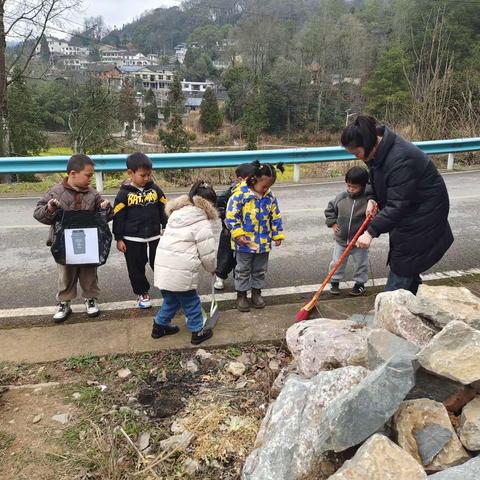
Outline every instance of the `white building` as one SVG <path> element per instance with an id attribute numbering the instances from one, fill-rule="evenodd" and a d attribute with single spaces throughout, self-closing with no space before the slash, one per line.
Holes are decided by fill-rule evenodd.
<path id="1" fill-rule="evenodd" d="M 89 48 L 70 45 L 67 41 L 59 39 L 52 37 L 47 37 L 47 43 L 50 55 L 55 56 L 64 56 L 87 55 L 91 54 Z M 39 44 L 36 49 L 36 53 L 40 53 L 41 49 L 41 45 Z"/>
<path id="2" fill-rule="evenodd" d="M 174 47 L 175 53 L 175 57 L 177 61 L 181 64 L 183 64 L 185 59 L 186 54 L 188 49 L 186 44 L 185 43 L 181 43 Z"/>

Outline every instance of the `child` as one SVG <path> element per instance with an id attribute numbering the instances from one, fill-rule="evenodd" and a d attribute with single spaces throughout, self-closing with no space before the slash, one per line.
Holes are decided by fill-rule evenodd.
<path id="1" fill-rule="evenodd" d="M 331 270 L 348 245 L 365 219 L 365 214 L 368 201 L 365 190 L 369 178 L 367 170 L 358 166 L 353 166 L 346 174 L 345 179 L 347 190 L 337 195 L 334 200 L 330 201 L 325 211 L 326 225 L 332 228 L 334 234 L 335 242 L 332 261 L 330 266 Z M 360 296 L 365 290 L 364 284 L 368 279 L 368 249 L 362 249 L 354 247 L 349 254 L 355 265 L 354 278 L 355 284 L 349 294 L 353 296 Z M 343 280 L 348 259 L 348 257 L 336 271 L 331 280 L 331 294 L 336 295 L 340 294 L 339 282 Z"/>
<path id="2" fill-rule="evenodd" d="M 237 293 L 237 307 L 240 312 L 247 312 L 251 309 L 247 294 L 252 289 L 252 303 L 254 308 L 260 309 L 265 307 L 265 303 L 261 295 L 261 291 L 264 286 L 272 240 L 278 248 L 284 239 L 281 217 L 276 197 L 270 190 L 276 179 L 276 167 L 256 161 L 253 162 L 254 170 L 245 181 L 240 184 L 233 194 L 228 203 L 226 217 L 226 224 L 231 233 L 236 250 L 235 286 Z M 283 172 L 283 166 L 279 164 L 278 169 Z"/>
<path id="3" fill-rule="evenodd" d="M 143 309 L 152 307 L 149 294 L 150 285 L 146 277 L 145 268 L 148 261 L 153 271 L 156 251 L 161 234 L 167 223 L 167 217 L 165 211 L 166 198 L 161 189 L 151 180 L 152 168 L 152 162 L 145 154 L 138 152 L 130 155 L 126 162 L 129 178 L 121 187 L 115 199 L 113 213 L 113 230 L 118 250 L 124 253 L 131 285 L 134 292 L 137 296 L 137 306 Z"/>
<path id="4" fill-rule="evenodd" d="M 109 215 L 111 207 L 108 201 L 103 199 L 90 185 L 91 180 L 94 173 L 94 163 L 88 156 L 81 154 L 75 154 L 69 160 L 67 166 L 68 176 L 59 184 L 49 189 L 37 205 L 34 212 L 34 218 L 42 223 L 53 226 L 56 213 L 60 208 L 66 211 L 77 210 L 96 211 L 106 208 Z M 86 312 L 89 317 L 95 317 L 99 315 L 99 309 L 97 303 L 99 292 L 97 272 L 97 267 L 77 265 L 65 265 L 57 264 L 58 278 L 58 291 L 57 295 L 58 307 L 53 317 L 54 322 L 59 323 L 64 322 L 72 312 L 70 302 L 77 297 L 77 282 L 79 282 L 85 299 Z M 51 246 L 53 238 L 53 228 L 52 226 L 47 244 Z"/>
<path id="5" fill-rule="evenodd" d="M 151 336 L 155 339 L 178 332 L 180 327 L 170 324 L 180 306 L 187 319 L 187 327 L 192 332 L 191 343 L 197 345 L 213 336 L 212 330 L 204 328 L 204 324 L 200 299 L 197 291 L 200 266 L 213 275 L 216 267 L 216 243 L 213 231 L 218 215 L 215 206 L 217 196 L 212 186 L 200 180 L 193 185 L 188 195 L 184 195 L 168 203 L 166 208 L 169 219 L 167 226 L 158 246 L 154 274 L 155 285 L 160 289 L 163 297 L 163 305 L 155 317 Z"/>
<path id="6" fill-rule="evenodd" d="M 224 282 L 235 267 L 236 263 L 234 252 L 232 248 L 232 241 L 230 232 L 226 226 L 225 220 L 227 203 L 237 186 L 249 176 L 254 170 L 254 166 L 250 163 L 246 163 L 237 167 L 235 174 L 237 178 L 236 182 L 222 194 L 218 197 L 217 206 L 222 223 L 222 229 L 220 237 L 217 255 L 217 259 L 216 280 L 214 286 L 216 290 L 224 290 Z"/>

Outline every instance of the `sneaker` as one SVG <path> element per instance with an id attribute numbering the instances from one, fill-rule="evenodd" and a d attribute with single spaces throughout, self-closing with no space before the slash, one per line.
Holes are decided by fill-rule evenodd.
<path id="1" fill-rule="evenodd" d="M 364 284 L 356 283 L 355 284 L 353 288 L 349 293 L 349 295 L 354 296 L 359 296 L 363 294 L 365 290 Z"/>
<path id="2" fill-rule="evenodd" d="M 137 303 L 138 308 L 143 309 L 147 309 L 152 307 L 152 304 L 148 293 L 144 293 L 144 294 L 138 296 Z"/>
<path id="3" fill-rule="evenodd" d="M 216 280 L 214 284 L 214 288 L 217 290 L 222 290 L 225 288 L 224 281 L 222 278 L 218 277 L 216 277 Z"/>
<path id="4" fill-rule="evenodd" d="M 201 331 L 197 332 L 192 332 L 191 341 L 192 345 L 197 345 L 207 340 L 213 336 L 213 332 L 212 330 L 207 328 L 208 329 L 202 329 Z"/>
<path id="5" fill-rule="evenodd" d="M 339 288 L 339 282 L 331 282 L 331 284 L 330 293 L 333 295 L 339 295 L 341 292 Z"/>
<path id="6" fill-rule="evenodd" d="M 252 288 L 252 303 L 253 307 L 257 309 L 261 309 L 265 308 L 266 304 L 262 296 L 261 295 L 261 290 Z"/>
<path id="7" fill-rule="evenodd" d="M 249 312 L 250 310 L 250 305 L 249 301 L 247 297 L 247 293 L 246 291 L 244 292 L 237 292 L 237 309 L 241 312 Z"/>
<path id="8" fill-rule="evenodd" d="M 97 304 L 97 300 L 95 298 L 91 298 L 89 299 L 85 299 L 85 304 L 87 316 L 91 318 L 96 317 L 99 315 L 100 311 Z"/>
<path id="9" fill-rule="evenodd" d="M 53 319 L 55 323 L 61 323 L 65 321 L 72 312 L 72 310 L 70 306 L 70 302 L 66 301 L 67 302 L 60 302 L 57 307 L 57 312 L 54 314 Z"/>
<path id="10" fill-rule="evenodd" d="M 175 325 L 160 325 L 154 322 L 153 323 L 153 324 L 151 336 L 152 338 L 157 339 L 167 335 L 171 335 L 175 334 L 179 332 L 179 327 Z"/>

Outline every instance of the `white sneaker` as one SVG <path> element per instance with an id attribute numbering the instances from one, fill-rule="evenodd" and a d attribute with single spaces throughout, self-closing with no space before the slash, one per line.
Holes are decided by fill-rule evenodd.
<path id="1" fill-rule="evenodd" d="M 224 281 L 224 280 L 219 277 L 216 277 L 216 280 L 214 284 L 214 288 L 217 290 L 222 290 L 225 288 Z"/>
<path id="2" fill-rule="evenodd" d="M 146 294 L 140 295 L 138 297 L 137 304 L 138 308 L 143 309 L 147 309 L 152 307 L 152 304 L 149 296 L 148 293 L 144 293 Z"/>
<path id="3" fill-rule="evenodd" d="M 72 310 L 70 306 L 70 302 L 66 301 L 67 302 L 60 302 L 57 307 L 57 312 L 54 314 L 53 319 L 55 323 L 61 323 L 65 321 L 72 312 Z"/>
<path id="4" fill-rule="evenodd" d="M 85 303 L 86 311 L 88 317 L 95 317 L 99 315 L 100 311 L 97 304 L 97 300 L 95 298 L 91 298 L 89 299 L 85 299 Z"/>

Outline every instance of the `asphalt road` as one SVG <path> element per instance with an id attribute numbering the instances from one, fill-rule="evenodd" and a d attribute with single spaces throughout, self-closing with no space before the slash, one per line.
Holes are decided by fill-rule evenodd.
<path id="1" fill-rule="evenodd" d="M 333 244 L 331 232 L 324 224 L 323 211 L 329 200 L 344 188 L 343 182 L 331 182 L 286 186 L 278 185 L 274 188 L 283 214 L 286 240 L 282 246 L 274 249 L 269 263 L 268 288 L 316 284 L 320 284 L 328 270 Z M 32 214 L 37 198 L 1 198 L 0 203 L 0 240 L 1 252 L 0 275 L 0 309 L 53 305 L 55 303 L 56 283 L 56 267 L 49 250 L 45 245 L 48 229 L 34 220 Z M 456 242 L 446 255 L 431 271 L 443 271 L 480 267 L 480 171 L 445 174 L 451 201 L 450 219 Z M 99 278 L 101 290 L 100 302 L 114 302 L 135 299 L 131 290 L 123 257 L 112 244 L 112 252 L 106 265 L 99 268 Z M 383 236 L 372 244 L 370 256 L 373 276 L 379 278 L 387 276 L 386 260 L 388 248 L 388 236 Z M 209 289 L 209 277 L 203 275 L 200 293 L 207 293 Z M 233 284 L 230 278 L 226 291 L 233 291 Z M 152 298 L 160 297 L 159 292 L 152 288 Z"/>

